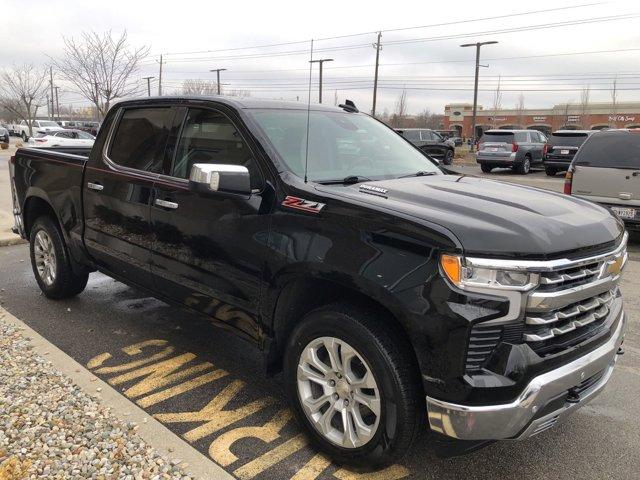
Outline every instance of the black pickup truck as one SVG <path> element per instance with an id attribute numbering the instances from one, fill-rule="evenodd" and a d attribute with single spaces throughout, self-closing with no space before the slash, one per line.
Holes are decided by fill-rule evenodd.
<path id="1" fill-rule="evenodd" d="M 421 431 L 429 429 L 438 448 L 461 453 L 495 440 L 527 438 L 549 428 L 599 393 L 609 380 L 623 340 L 625 321 L 618 281 L 626 260 L 626 235 L 622 223 L 603 207 L 572 197 L 480 178 L 445 174 L 407 140 L 350 104 L 333 107 L 215 97 L 165 97 L 121 102 L 110 109 L 92 150 L 18 149 L 10 164 L 16 229 L 30 244 L 33 269 L 40 290 L 52 300 L 82 293 L 90 272 L 97 270 L 170 302 L 209 316 L 215 322 L 238 333 L 264 352 L 265 371 L 269 375 L 282 371 L 286 393 L 297 418 L 317 447 L 341 463 L 378 467 L 401 458 Z"/>

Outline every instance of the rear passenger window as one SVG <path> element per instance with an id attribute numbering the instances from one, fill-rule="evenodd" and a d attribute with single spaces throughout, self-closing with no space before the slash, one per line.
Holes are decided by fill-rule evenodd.
<path id="1" fill-rule="evenodd" d="M 212 164 L 238 165 L 247 167 L 250 173 L 252 187 L 257 188 L 261 178 L 251 154 L 239 132 L 228 118 L 217 111 L 206 109 L 189 109 L 182 130 L 177 148 L 171 176 L 188 179 L 193 165 L 199 163 Z"/>
<path id="2" fill-rule="evenodd" d="M 575 164 L 593 167 L 636 169 L 640 169 L 640 133 L 632 133 L 624 131 L 613 131 L 600 134 L 594 134 L 582 145 L 575 158 Z"/>
<path id="3" fill-rule="evenodd" d="M 515 141 L 521 143 L 527 143 L 529 142 L 528 137 L 526 132 L 516 132 L 515 135 Z M 537 140 L 533 139 L 532 138 L 532 142 L 534 142 Z"/>
<path id="4" fill-rule="evenodd" d="M 122 115 L 113 136 L 113 140 L 109 153 L 109 158 L 114 162 L 122 166 L 156 173 L 160 173 L 162 168 L 162 153 L 171 123 L 173 109 L 166 107 L 160 108 L 138 108 L 126 109 Z"/>

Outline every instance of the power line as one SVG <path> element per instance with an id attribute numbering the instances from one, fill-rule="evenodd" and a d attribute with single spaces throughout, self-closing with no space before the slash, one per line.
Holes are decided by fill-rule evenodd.
<path id="1" fill-rule="evenodd" d="M 375 34 L 382 32 L 386 33 L 429 28 L 471 23 L 530 15 L 575 9 L 601 5 L 608 2 L 596 2 L 590 3 L 530 11 L 471 19 L 440 23 L 390 29 L 333 36 L 314 39 L 315 42 L 333 40 Z M 221 49 L 213 49 L 196 51 L 164 53 L 165 56 L 198 54 L 257 49 L 302 44 L 308 44 L 309 40 L 302 40 L 276 43 Z"/>

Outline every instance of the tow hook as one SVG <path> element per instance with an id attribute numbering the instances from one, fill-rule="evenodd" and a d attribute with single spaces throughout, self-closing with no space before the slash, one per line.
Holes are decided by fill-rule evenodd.
<path id="1" fill-rule="evenodd" d="M 568 390 L 568 395 L 566 398 L 566 402 L 571 403 L 579 403 L 580 401 L 580 397 L 578 393 L 576 392 L 575 388 L 572 388 Z"/>
<path id="2" fill-rule="evenodd" d="M 622 346 L 620 346 L 616 353 L 616 355 L 623 356 L 625 352 Z"/>

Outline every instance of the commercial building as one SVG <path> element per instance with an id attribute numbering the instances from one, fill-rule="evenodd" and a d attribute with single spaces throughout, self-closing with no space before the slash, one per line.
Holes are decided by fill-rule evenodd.
<path id="1" fill-rule="evenodd" d="M 598 103 L 593 102 L 586 105 L 574 104 L 559 104 L 547 109 L 524 109 L 520 110 L 512 109 L 487 110 L 478 104 L 476 126 L 478 137 L 484 130 L 495 128 L 513 128 L 534 129 L 548 133 L 560 129 L 594 129 L 640 127 L 640 102 Z M 456 130 L 459 136 L 469 139 L 472 135 L 472 125 L 473 105 L 468 103 L 446 104 L 443 126 L 446 130 Z"/>

